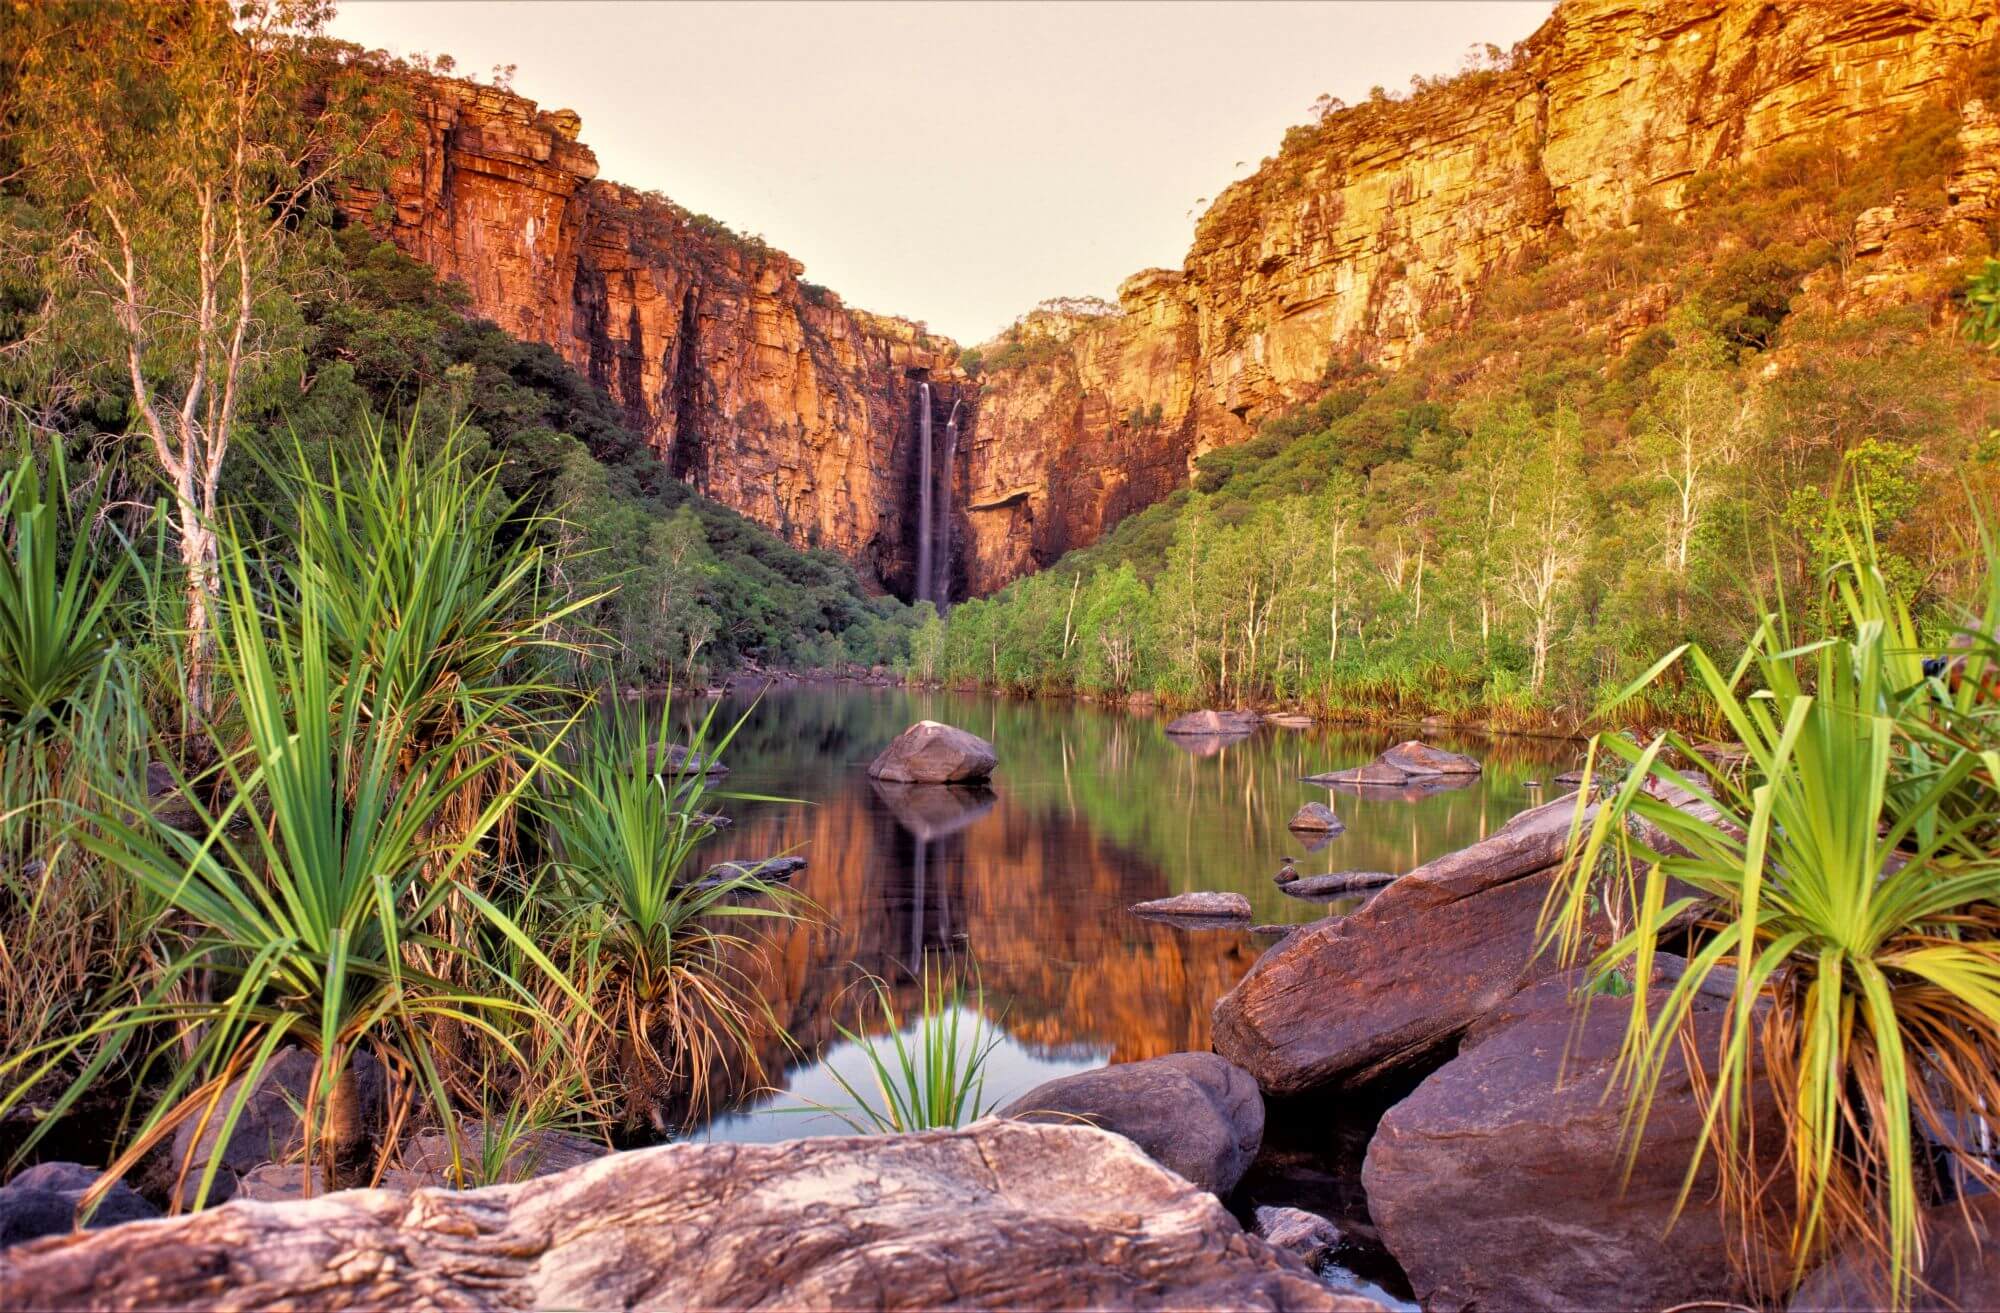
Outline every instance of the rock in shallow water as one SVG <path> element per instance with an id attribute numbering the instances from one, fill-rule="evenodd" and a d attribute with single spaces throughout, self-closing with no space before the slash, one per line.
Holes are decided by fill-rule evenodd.
<path id="1" fill-rule="evenodd" d="M 1288 823 L 1288 829 L 1297 832 L 1326 833 L 1337 833 L 1345 829 L 1343 823 L 1330 807 L 1322 803 L 1310 802 L 1301 806 Z"/>
<path id="2" fill-rule="evenodd" d="M 1254 712 L 1231 710 L 1204 710 L 1183 715 L 1170 722 L 1165 729 L 1166 734 L 1174 736 L 1201 736 L 1246 734 L 1257 728 L 1261 718 Z"/>
<path id="3" fill-rule="evenodd" d="M 1232 1189 L 1255 1158 L 1262 1139 L 1264 1112 L 1261 1095 L 1249 1074 L 1211 1053 L 1181 1053 L 1059 1077 L 1035 1088 L 1000 1110 L 1000 1116 L 1027 1121 L 1094 1125 L 1129 1138 L 1155 1160 L 1204 1189 L 1223 1196 Z"/>
<path id="4" fill-rule="evenodd" d="M 924 719 L 897 736 L 872 762 L 867 772 L 872 778 L 900 783 L 927 784 L 965 783 L 986 780 L 997 766 L 997 756 L 991 744 L 965 730 Z"/>
<path id="5" fill-rule="evenodd" d="M 1292 1254 L 1317 1272 L 1331 1259 L 1342 1243 L 1341 1231 L 1330 1220 L 1293 1206 L 1257 1206 L 1254 1215 L 1256 1233 L 1277 1248 Z"/>
<path id="6" fill-rule="evenodd" d="M 1468 756 L 1429 746 L 1417 740 L 1409 740 L 1396 745 L 1380 755 L 1378 762 L 1414 776 L 1469 774 L 1476 775 L 1482 772 L 1481 762 Z"/>
<path id="7" fill-rule="evenodd" d="M 1391 872 L 1353 871 L 1302 876 L 1278 886 L 1285 894 L 1307 900 L 1326 900 L 1379 889 L 1393 882 L 1397 877 Z"/>
<path id="8" fill-rule="evenodd" d="M 818 1138 L 777 1145 L 689 1143 L 624 1153 L 538 1181 L 471 1191 L 350 1191 L 289 1205 L 243 1203 L 105 1233 L 47 1240 L 0 1255 L 0 1307 L 52 1310 L 181 1307 L 249 1309 L 283 1306 L 525 1308 L 1215 1308 L 1379 1313 L 1376 1301 L 1326 1290 L 1292 1257 L 1245 1233 L 1216 1199 L 1154 1163 L 1123 1137 L 1087 1128 L 987 1120 L 963 1131 L 892 1137 Z"/>
<path id="9" fill-rule="evenodd" d="M 1199 891 L 1133 904 L 1130 911 L 1147 917 L 1234 920 L 1248 920 L 1253 912 L 1245 895 L 1233 892 Z"/>

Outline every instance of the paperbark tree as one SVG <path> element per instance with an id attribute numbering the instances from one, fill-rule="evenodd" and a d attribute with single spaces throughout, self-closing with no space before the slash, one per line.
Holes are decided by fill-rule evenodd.
<path id="1" fill-rule="evenodd" d="M 381 80 L 321 36 L 332 6 L 325 0 L 166 3 L 90 1 L 18 7 L 8 18 L 8 62 L 19 75 L 4 121 L 34 221 L 8 226 L 10 254 L 40 262 L 47 292 L 20 349 L 40 354 L 45 379 L 74 393 L 90 386 L 62 376 L 93 372 L 92 360 L 116 360 L 116 385 L 100 374 L 92 382 L 121 396 L 131 429 L 143 436 L 169 490 L 185 589 L 186 679 L 191 717 L 208 712 L 209 605 L 215 584 L 217 490 L 247 395 L 291 347 L 304 237 L 329 222 L 329 188 L 365 164 L 378 163 L 391 103 Z"/>

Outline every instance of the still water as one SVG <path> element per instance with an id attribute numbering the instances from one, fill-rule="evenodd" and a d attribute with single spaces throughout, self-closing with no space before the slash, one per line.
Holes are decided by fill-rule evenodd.
<path id="1" fill-rule="evenodd" d="M 1304 922 L 1351 909 L 1359 900 L 1315 904 L 1282 894 L 1271 878 L 1287 855 L 1303 874 L 1348 870 L 1401 871 L 1480 839 L 1549 792 L 1549 777 L 1579 762 L 1580 744 L 1555 740 L 1428 735 L 1429 742 L 1479 756 L 1487 770 L 1464 787 L 1431 794 L 1355 796 L 1302 783 L 1302 776 L 1361 764 L 1404 735 L 1363 729 L 1263 727 L 1242 742 L 1186 744 L 1163 734 L 1165 718 L 1076 704 L 873 687 L 799 686 L 721 702 L 717 723 L 747 717 L 725 757 L 732 770 L 718 788 L 801 800 L 795 803 L 722 802 L 736 823 L 706 844 L 706 861 L 801 854 L 809 865 L 792 883 L 815 907 L 814 921 L 777 932 L 749 970 L 789 1038 L 761 1044 L 762 1078 L 744 1080 L 745 1098 L 697 1134 L 717 1140 L 774 1140 L 849 1130 L 829 1109 L 852 1106 L 834 1071 L 863 1093 L 873 1089 L 865 1058 L 835 1027 L 881 1029 L 867 975 L 886 981 L 906 1017 L 920 1008 L 918 980 L 927 959 L 979 984 L 975 1002 L 999 1041 L 986 1065 L 985 1103 L 994 1106 L 1064 1073 L 1210 1046 L 1210 1009 L 1273 940 L 1241 929 L 1186 929 L 1130 915 L 1130 904 L 1192 890 L 1235 890 L 1250 898 L 1256 923 Z M 960 726 L 994 743 L 1000 763 L 988 790 L 896 787 L 869 780 L 865 766 L 898 732 L 924 717 Z M 1306 801 L 1329 803 L 1347 828 L 1313 850 L 1285 824 Z"/>

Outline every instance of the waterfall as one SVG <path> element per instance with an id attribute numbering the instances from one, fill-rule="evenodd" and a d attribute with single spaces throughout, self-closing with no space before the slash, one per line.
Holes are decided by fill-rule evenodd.
<path id="1" fill-rule="evenodd" d="M 913 602 L 931 599 L 933 526 L 932 520 L 933 484 L 932 455 L 932 420 L 929 382 L 919 382 L 920 411 L 918 437 L 920 455 L 919 466 L 918 552 Z"/>
<path id="2" fill-rule="evenodd" d="M 951 571 L 951 520 L 956 446 L 958 435 L 958 415 L 962 400 L 955 400 L 947 420 L 942 477 L 942 503 L 937 525 L 936 577 L 931 596 L 941 613 L 948 606 Z"/>

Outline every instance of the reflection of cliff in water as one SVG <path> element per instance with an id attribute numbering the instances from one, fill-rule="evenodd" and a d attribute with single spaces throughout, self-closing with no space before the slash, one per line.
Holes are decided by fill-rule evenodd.
<path id="1" fill-rule="evenodd" d="M 868 973 L 885 981 L 906 1017 L 920 1007 L 917 980 L 926 957 L 941 959 L 984 987 L 985 1008 L 1027 1058 L 1133 1060 L 1209 1046 L 1209 1009 L 1269 943 L 1236 931 L 1191 931 L 1126 915 L 1129 904 L 1193 889 L 1234 889 L 1251 898 L 1257 921 L 1303 922 L 1344 911 L 1359 900 L 1314 904 L 1283 896 L 1269 878 L 1283 856 L 1301 851 L 1284 824 L 1303 801 L 1329 802 L 1348 826 L 1300 870 L 1405 869 L 1487 834 L 1530 800 L 1524 784 L 1572 764 L 1577 745 L 1531 740 L 1441 745 L 1469 748 L 1488 762 L 1488 774 L 1462 790 L 1412 801 L 1344 796 L 1301 783 L 1301 776 L 1361 764 L 1393 741 L 1382 733 L 1263 730 L 1208 757 L 1187 756 L 1152 720 L 1081 706 L 884 690 L 776 689 L 754 708 L 727 755 L 734 770 L 722 787 L 805 800 L 801 804 L 722 803 L 738 823 L 708 844 L 704 861 L 798 853 L 810 863 L 792 885 L 816 907 L 816 923 L 779 929 L 750 973 L 797 1050 L 770 1034 L 757 1044 L 770 1084 L 838 1039 L 835 1023 L 879 1030 L 871 995 L 854 987 Z M 866 761 L 910 722 L 927 716 L 960 725 L 994 742 L 1002 763 L 990 790 L 881 785 L 865 778 Z"/>

